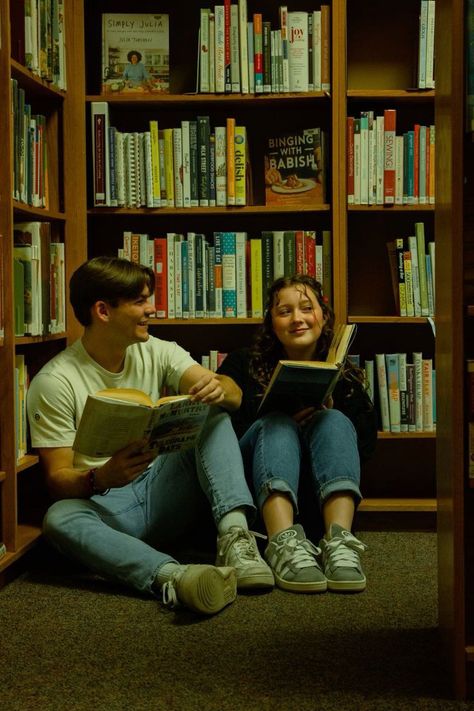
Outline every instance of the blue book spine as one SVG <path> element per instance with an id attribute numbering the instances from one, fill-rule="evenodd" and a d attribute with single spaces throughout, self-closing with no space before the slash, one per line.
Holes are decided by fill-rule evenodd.
<path id="1" fill-rule="evenodd" d="M 222 277 L 223 299 L 223 313 L 224 317 L 236 317 L 237 313 L 236 275 L 236 237 L 234 232 L 222 232 Z"/>

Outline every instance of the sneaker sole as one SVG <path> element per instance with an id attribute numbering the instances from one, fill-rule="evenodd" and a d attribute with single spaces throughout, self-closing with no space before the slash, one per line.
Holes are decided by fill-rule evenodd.
<path id="1" fill-rule="evenodd" d="M 336 592 L 363 592 L 366 588 L 366 580 L 358 581 L 332 581 L 328 579 L 327 583 L 327 587 L 329 591 Z"/>
<path id="2" fill-rule="evenodd" d="M 266 573 L 247 574 L 239 576 L 237 571 L 237 589 L 262 589 L 273 588 L 275 583 L 273 575 Z"/>
<path id="3" fill-rule="evenodd" d="M 277 587 L 286 591 L 304 593 L 321 593 L 326 591 L 328 587 L 327 580 L 320 581 L 304 582 L 292 581 L 288 581 L 275 575 L 275 582 Z"/>
<path id="4" fill-rule="evenodd" d="M 234 568 L 224 568 L 225 572 L 221 572 L 210 566 L 200 572 L 194 581 L 189 581 L 187 591 L 178 591 L 179 599 L 189 608 L 198 613 L 208 615 L 215 614 L 231 603 L 236 599 L 237 591 L 237 587 L 236 574 Z"/>

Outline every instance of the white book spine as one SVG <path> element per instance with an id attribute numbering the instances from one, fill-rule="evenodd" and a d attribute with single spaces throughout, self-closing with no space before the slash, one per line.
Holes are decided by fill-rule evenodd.
<path id="1" fill-rule="evenodd" d="M 144 133 L 144 147 L 145 169 L 145 183 L 146 201 L 146 205 L 149 209 L 154 207 L 153 184 L 152 148 L 151 147 L 151 135 L 149 131 Z"/>
<path id="2" fill-rule="evenodd" d="M 287 6 L 281 6 L 279 11 L 280 19 L 280 27 L 282 42 L 282 55 L 283 93 L 288 93 L 290 89 L 289 60 L 289 50 L 288 27 L 288 11 Z"/>
<path id="3" fill-rule="evenodd" d="M 376 121 L 376 152 L 377 156 L 376 165 L 376 204 L 380 205 L 384 203 L 384 144 L 385 139 L 384 134 L 384 116 L 377 116 Z"/>
<path id="4" fill-rule="evenodd" d="M 284 276 L 284 231 L 273 231 L 273 278 L 276 279 Z"/>
<path id="5" fill-rule="evenodd" d="M 200 73 L 200 89 L 201 93 L 209 93 L 210 88 L 209 85 L 209 20 L 210 12 L 209 8 L 201 8 L 200 13 L 200 55 L 199 59 Z"/>
<path id="6" fill-rule="evenodd" d="M 231 89 L 232 93 L 240 93 L 241 89 L 240 84 L 240 58 L 239 35 L 239 7 L 235 4 L 231 4 L 231 21 L 230 34 L 231 56 Z"/>
<path id="7" fill-rule="evenodd" d="M 420 286 L 419 267 L 418 256 L 417 241 L 415 236 L 408 236 L 408 245 L 411 257 L 412 282 L 414 309 L 414 316 L 421 316 L 421 297 Z"/>
<path id="8" fill-rule="evenodd" d="M 369 139 L 368 134 L 368 116 L 361 116 L 360 123 L 360 204 L 367 205 L 369 204 L 369 175 L 368 171 L 369 165 L 369 147 L 368 143 Z"/>
<path id="9" fill-rule="evenodd" d="M 174 187 L 175 207 L 183 207 L 183 173 L 182 150 L 182 135 L 181 128 L 173 128 L 173 156 L 174 178 Z"/>
<path id="10" fill-rule="evenodd" d="M 418 87 L 423 89 L 426 88 L 426 65 L 427 33 L 428 11 L 428 0 L 421 0 L 419 24 L 419 41 L 418 64 Z"/>
<path id="11" fill-rule="evenodd" d="M 243 232 L 236 232 L 236 316 L 239 318 L 247 318 L 247 302 L 246 295 L 247 291 L 246 286 L 246 251 L 247 233 Z"/>
<path id="12" fill-rule="evenodd" d="M 422 352 L 413 352 L 413 361 L 415 373 L 415 427 L 416 431 L 423 431 L 423 379 Z"/>
<path id="13" fill-rule="evenodd" d="M 216 93 L 224 93 L 225 87 L 225 22 L 224 5 L 215 5 L 214 10 L 215 22 L 214 20 L 215 30 L 215 89 Z"/>
<path id="14" fill-rule="evenodd" d="M 209 59 L 209 92 L 214 94 L 216 90 L 215 87 L 215 16 L 213 12 L 210 12 L 209 17 L 209 53 L 208 51 Z"/>
<path id="15" fill-rule="evenodd" d="M 426 88 L 431 89 L 435 87 L 434 70 L 434 51 L 435 29 L 435 0 L 428 0 L 427 36 L 426 37 Z"/>
<path id="16" fill-rule="evenodd" d="M 309 75 L 308 68 L 308 13 L 305 11 L 292 11 L 288 13 L 288 38 L 289 72 L 290 92 L 307 92 Z"/>
<path id="17" fill-rule="evenodd" d="M 247 0 L 238 0 L 239 32 L 240 71 L 240 80 L 241 92 L 245 94 L 249 93 L 249 70 L 248 53 L 247 30 L 248 15 L 247 8 Z"/>
<path id="18" fill-rule="evenodd" d="M 401 431 L 400 389 L 399 384 L 399 361 L 398 354 L 385 354 L 386 366 L 388 395 L 390 422 L 390 431 L 396 433 Z"/>
<path id="19" fill-rule="evenodd" d="M 433 409 L 433 364 L 432 359 L 422 359 L 422 390 L 423 394 L 422 401 L 423 408 L 422 411 L 423 431 L 434 432 Z"/>
<path id="20" fill-rule="evenodd" d="M 196 292 L 195 286 L 196 282 L 195 261 L 195 233 L 187 232 L 188 250 L 188 280 L 189 318 L 194 319 L 196 315 L 195 311 L 196 307 L 196 302 L 195 298 Z"/>

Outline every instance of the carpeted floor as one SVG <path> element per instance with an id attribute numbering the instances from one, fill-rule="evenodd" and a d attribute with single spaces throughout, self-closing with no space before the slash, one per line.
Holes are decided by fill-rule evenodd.
<path id="1" fill-rule="evenodd" d="M 141 598 L 86 575 L 52 557 L 45 563 L 41 558 L 29 571 L 0 591 L 0 708 L 4 711 L 126 710 L 187 711 L 363 711 L 474 709 L 474 705 L 451 701 L 447 674 L 440 661 L 437 626 L 436 541 L 435 533 L 379 532 L 357 533 L 370 547 L 363 560 L 369 582 L 367 592 L 357 595 L 297 595 L 275 590 L 269 593 L 240 595 L 235 603 L 213 618 L 199 619 L 187 611 L 174 612 L 163 609 L 157 601 Z"/>

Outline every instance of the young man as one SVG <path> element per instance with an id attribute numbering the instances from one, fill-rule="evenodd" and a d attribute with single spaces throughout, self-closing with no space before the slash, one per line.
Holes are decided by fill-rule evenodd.
<path id="1" fill-rule="evenodd" d="M 70 300 L 77 318 L 84 327 L 83 337 L 49 361 L 33 379 L 27 396 L 32 445 L 38 449 L 52 496 L 58 500 L 49 508 L 44 521 L 44 535 L 62 552 L 104 576 L 147 594 L 162 593 L 164 603 L 174 607 L 178 602 L 202 614 L 216 613 L 236 598 L 236 588 L 272 587 L 274 576 L 258 552 L 254 536 L 248 530 L 246 514 L 254 515 L 255 509 L 245 480 L 239 447 L 227 411 L 238 407 L 241 392 L 231 379 L 204 369 L 177 345 L 148 335 L 149 320 L 155 311 L 149 299 L 154 289 L 153 270 L 119 258 L 99 257 L 82 264 L 70 278 Z M 143 450 L 144 441 L 128 445 L 107 460 L 88 457 L 72 450 L 75 433 L 88 395 L 104 388 L 136 387 L 157 400 L 164 386 L 212 406 L 196 448 L 156 457 Z M 161 550 L 172 547 L 201 523 L 210 506 L 218 531 L 217 565 L 182 565 Z"/>

